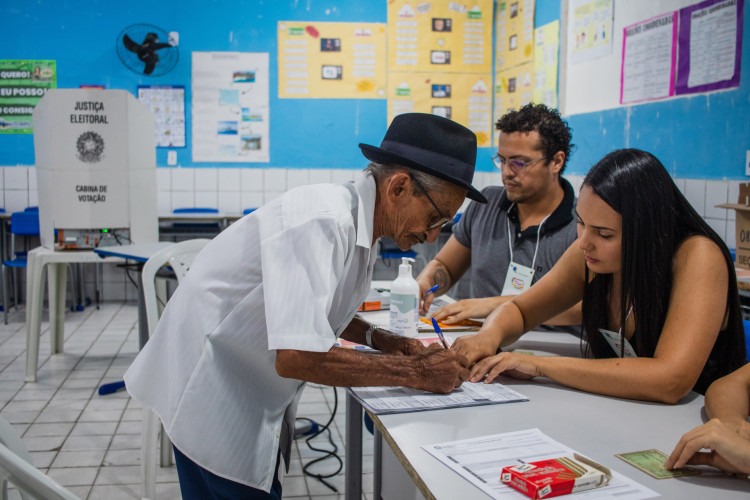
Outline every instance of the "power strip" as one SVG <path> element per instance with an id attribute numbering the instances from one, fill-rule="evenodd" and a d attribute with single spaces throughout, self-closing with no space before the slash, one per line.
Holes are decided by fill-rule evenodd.
<path id="1" fill-rule="evenodd" d="M 55 245 L 55 250 L 71 250 L 92 249 L 99 246 L 118 245 L 124 241 L 130 242 L 130 234 L 129 229 L 121 228 L 109 229 L 111 228 L 91 229 L 69 229 L 57 228 L 57 241 Z"/>

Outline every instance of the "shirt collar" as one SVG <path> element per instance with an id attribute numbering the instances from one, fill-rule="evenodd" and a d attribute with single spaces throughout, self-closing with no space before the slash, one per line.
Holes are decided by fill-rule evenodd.
<path id="1" fill-rule="evenodd" d="M 370 249 L 373 245 L 372 239 L 373 231 L 373 224 L 376 193 L 376 186 L 375 179 L 369 173 L 363 173 L 353 182 L 358 195 L 358 216 L 356 245 Z"/>
<path id="2" fill-rule="evenodd" d="M 541 234 L 553 231 L 568 224 L 573 218 L 573 208 L 575 200 L 575 194 L 572 185 L 564 178 L 560 177 L 560 183 L 564 193 L 563 200 L 552 213 L 542 227 Z M 517 212 L 518 210 L 517 206 L 507 199 L 507 198 L 504 190 L 499 205 L 500 209 L 508 212 L 508 218 L 518 226 L 519 222 Z M 522 233 L 522 237 L 531 234 L 536 235 L 537 231 L 537 226 L 526 228 Z"/>

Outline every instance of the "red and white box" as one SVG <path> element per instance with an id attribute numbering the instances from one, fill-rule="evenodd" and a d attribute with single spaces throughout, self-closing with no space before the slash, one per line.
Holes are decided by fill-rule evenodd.
<path id="1" fill-rule="evenodd" d="M 539 499 L 548 498 L 600 487 L 607 485 L 611 478 L 611 473 L 609 469 L 575 453 L 574 458 L 564 457 L 544 460 L 511 466 L 502 468 L 501 481 L 513 487 L 533 499 Z"/>

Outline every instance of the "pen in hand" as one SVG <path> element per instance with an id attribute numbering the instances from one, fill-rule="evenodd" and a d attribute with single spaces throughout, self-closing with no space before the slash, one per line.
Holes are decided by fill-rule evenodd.
<path id="1" fill-rule="evenodd" d="M 444 336 L 435 318 L 431 318 L 431 319 L 433 326 L 445 349 L 449 349 L 447 344 Z"/>
<path id="2" fill-rule="evenodd" d="M 436 284 L 426 291 L 424 295 L 422 297 L 422 301 L 424 301 L 428 296 L 436 291 L 439 287 L 440 286 Z"/>

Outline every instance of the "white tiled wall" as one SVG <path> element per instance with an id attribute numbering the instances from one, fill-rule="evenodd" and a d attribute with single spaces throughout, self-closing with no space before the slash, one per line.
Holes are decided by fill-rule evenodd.
<path id="1" fill-rule="evenodd" d="M 157 168 L 158 209 L 160 214 L 170 214 L 174 208 L 187 207 L 216 207 L 223 213 L 236 214 L 248 208 L 256 208 L 294 187 L 308 184 L 330 182 L 336 183 L 347 182 L 355 178 L 359 171 L 355 169 L 209 168 Z M 735 211 L 716 208 L 717 204 L 737 201 L 739 181 L 721 181 L 694 179 L 676 179 L 675 182 L 693 206 L 724 239 L 728 247 L 735 248 Z M 35 167 L 0 167 L 0 205 L 8 212 L 19 211 L 38 204 L 36 173 Z M 122 269 L 103 265 L 103 300 L 135 299 L 135 291 Z M 487 186 L 501 184 L 500 172 L 479 172 L 475 175 L 474 184 L 480 190 Z M 87 296 L 94 298 L 94 271 L 86 269 Z M 568 179 L 578 195 L 583 176 L 568 175 Z"/>

